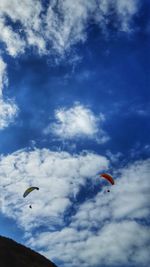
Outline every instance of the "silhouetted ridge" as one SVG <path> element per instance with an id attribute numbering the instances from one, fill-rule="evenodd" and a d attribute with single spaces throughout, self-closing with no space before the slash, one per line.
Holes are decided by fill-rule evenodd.
<path id="1" fill-rule="evenodd" d="M 43 256 L 36 252 L 16 242 L 11 239 L 4 237 L 0 236 L 0 267 L 57 267 L 56 265 Z"/>

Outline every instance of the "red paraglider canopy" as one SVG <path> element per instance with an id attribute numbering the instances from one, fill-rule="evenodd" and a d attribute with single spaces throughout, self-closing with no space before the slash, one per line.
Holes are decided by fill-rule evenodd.
<path id="1" fill-rule="evenodd" d="M 101 175 L 100 173 L 100 176 L 106 179 L 113 185 L 115 184 L 114 180 L 111 175 L 110 175 L 106 173 L 102 173 Z"/>

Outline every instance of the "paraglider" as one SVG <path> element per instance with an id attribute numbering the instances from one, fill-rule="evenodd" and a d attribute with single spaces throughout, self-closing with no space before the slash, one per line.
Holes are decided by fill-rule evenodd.
<path id="1" fill-rule="evenodd" d="M 30 187 L 27 189 L 26 190 L 23 195 L 24 198 L 30 193 L 34 190 L 37 189 L 35 190 L 39 190 L 39 188 L 37 187 Z"/>
<path id="2" fill-rule="evenodd" d="M 114 179 L 113 178 L 110 174 L 104 173 L 100 174 L 100 176 L 104 178 L 110 183 L 112 184 L 110 185 L 114 185 L 115 183 Z M 106 192 L 110 193 L 108 192 L 110 192 L 109 188 Z"/>
<path id="3" fill-rule="evenodd" d="M 33 191 L 35 190 L 39 190 L 39 188 L 37 187 L 30 187 L 26 189 L 23 195 L 24 198 Z M 29 208 L 32 209 L 32 205 L 30 203 Z"/>
<path id="4" fill-rule="evenodd" d="M 112 176 L 106 173 L 103 173 L 99 175 L 107 180 L 113 185 L 115 184 L 114 180 Z"/>

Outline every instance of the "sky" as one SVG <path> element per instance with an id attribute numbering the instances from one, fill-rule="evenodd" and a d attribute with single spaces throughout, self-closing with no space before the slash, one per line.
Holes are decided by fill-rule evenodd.
<path id="1" fill-rule="evenodd" d="M 150 4 L 149 0 L 93 0 L 89 1 L 83 0 L 0 0 L 0 7 L 0 234 L 12 238 L 44 255 L 55 263 L 59 267 L 146 267 L 150 265 L 149 253 L 150 249 L 150 218 L 149 201 L 150 183 L 149 179 L 150 165 L 150 95 L 149 91 L 150 85 L 149 77 L 150 59 L 150 23 L 149 18 Z M 104 172 L 111 174 L 116 182 L 113 186 L 99 175 Z M 30 186 L 39 186 L 39 191 L 35 190 L 24 199 L 23 192 Z M 33 205 L 31 210 L 28 205 Z"/>

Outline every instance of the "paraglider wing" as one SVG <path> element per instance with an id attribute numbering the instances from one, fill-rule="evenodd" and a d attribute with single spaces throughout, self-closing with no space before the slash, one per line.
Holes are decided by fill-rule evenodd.
<path id="1" fill-rule="evenodd" d="M 113 185 L 115 184 L 114 180 L 111 175 L 110 175 L 106 173 L 102 173 L 101 175 L 100 173 L 100 176 L 106 179 Z"/>
<path id="2" fill-rule="evenodd" d="M 37 189 L 35 190 L 39 190 L 39 188 L 37 187 L 30 187 L 24 192 L 23 196 L 24 198 L 30 193 L 34 190 Z"/>

